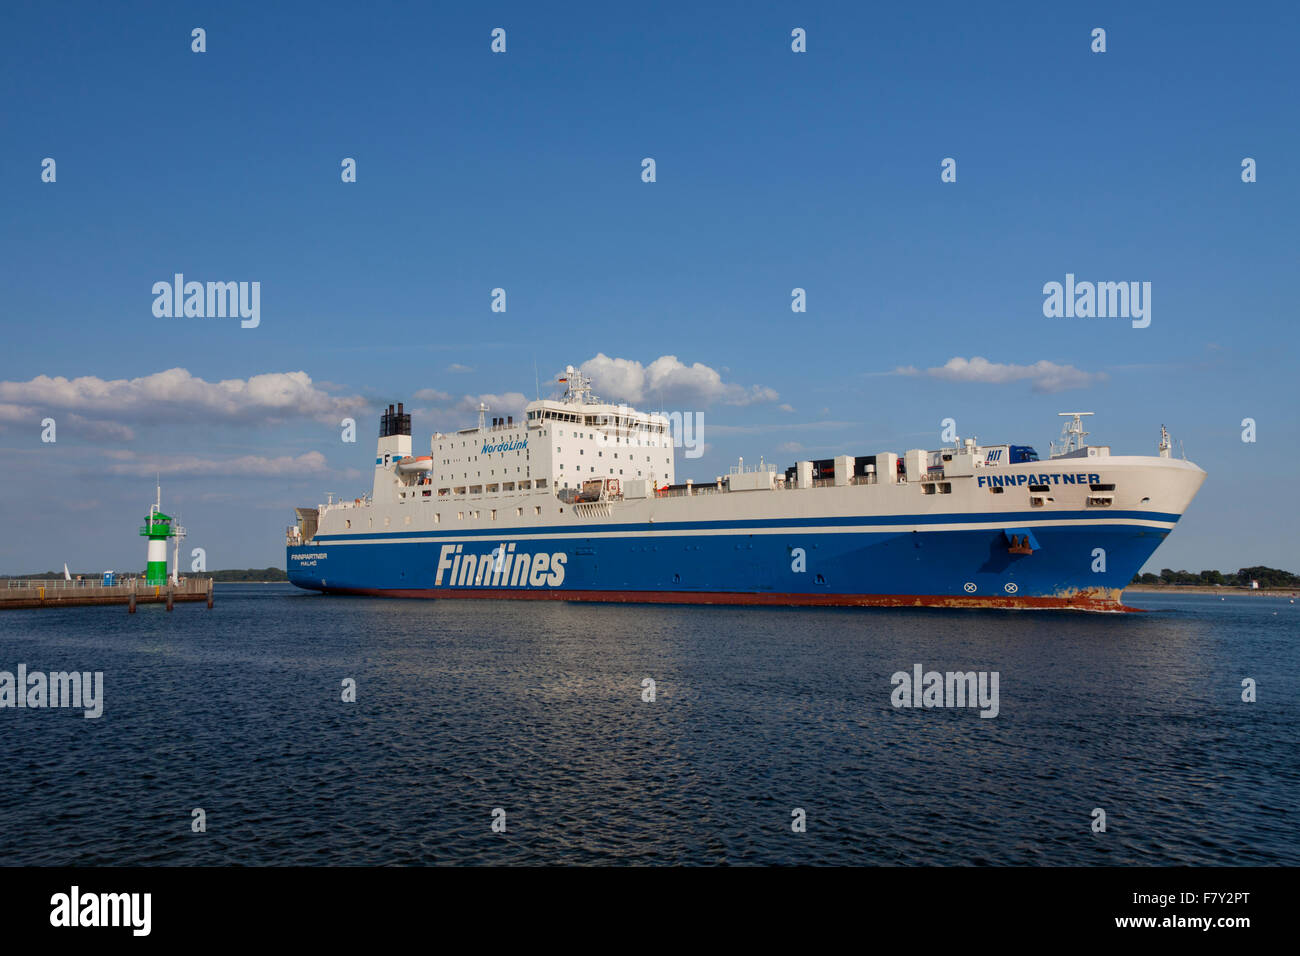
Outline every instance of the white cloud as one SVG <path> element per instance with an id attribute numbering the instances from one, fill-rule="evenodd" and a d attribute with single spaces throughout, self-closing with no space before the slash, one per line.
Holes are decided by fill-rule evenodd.
<path id="1" fill-rule="evenodd" d="M 1071 365 L 1062 365 L 1042 359 L 1031 365 L 1021 365 L 991 362 L 983 357 L 976 356 L 969 359 L 955 356 L 942 366 L 921 370 L 911 366 L 897 368 L 894 374 L 914 376 L 922 375 L 947 381 L 1001 384 L 1030 380 L 1032 390 L 1038 392 L 1054 392 L 1085 387 L 1106 380 L 1107 374 L 1086 372 Z"/>
<path id="2" fill-rule="evenodd" d="M 477 423 L 478 408 L 480 403 L 488 405 L 487 418 L 513 416 L 518 420 L 522 420 L 522 412 L 529 399 L 523 394 L 518 392 L 498 393 L 463 394 L 458 398 L 450 393 L 430 388 L 418 390 L 413 396 L 414 400 L 424 403 L 424 407 L 412 410 L 414 414 L 433 417 L 432 427 L 443 430 L 464 427 Z"/>
<path id="3" fill-rule="evenodd" d="M 34 408 L 10 403 L 0 403 L 0 423 L 17 425 L 26 424 L 33 424 L 38 426 L 41 417 Z"/>
<path id="4" fill-rule="evenodd" d="M 10 403 L 0 403 L 0 430 L 4 430 L 5 426 L 30 427 L 34 432 L 43 431 L 42 421 L 47 418 L 54 418 L 56 436 L 69 434 L 94 440 L 127 441 L 134 439 L 136 433 L 128 426 L 114 421 L 96 420 L 71 412 L 64 414 L 62 410 L 39 409 L 33 406 L 26 406 Z"/>
<path id="5" fill-rule="evenodd" d="M 324 473 L 329 470 L 323 453 L 313 451 L 294 456 L 272 457 L 249 455 L 226 459 L 189 455 L 134 458 L 107 466 L 104 470 L 110 474 L 148 477 L 157 474 L 168 476 L 188 475 L 207 476 L 264 477 L 293 477 Z"/>
<path id="6" fill-rule="evenodd" d="M 74 433 L 94 440 L 123 442 L 132 440 L 136 437 L 136 433 L 131 427 L 114 421 L 98 420 L 90 419 L 78 414 L 70 413 L 67 417 L 67 423 L 71 425 Z"/>
<path id="7" fill-rule="evenodd" d="M 489 415 L 495 413 L 503 416 L 509 414 L 519 417 L 528 401 L 522 393 L 513 392 L 499 394 L 485 393 L 476 396 L 464 395 L 455 406 L 457 411 L 477 413 L 480 401 L 489 407 Z"/>
<path id="8" fill-rule="evenodd" d="M 167 424 L 200 422 L 204 424 L 274 422 L 303 418 L 336 424 L 340 418 L 364 412 L 368 404 L 361 396 L 332 396 L 303 372 L 271 373 L 210 383 L 179 367 L 137 378 L 106 380 L 91 375 L 71 379 L 41 375 L 25 382 L 0 381 L 0 409 L 11 408 L 14 402 L 48 415 L 62 411 L 81 415 L 81 422 L 109 423 L 129 432 L 129 424 Z M 7 412 L 2 420 L 11 420 Z"/>
<path id="9" fill-rule="evenodd" d="M 615 358 L 600 353 L 582 364 L 581 371 L 590 378 L 596 393 L 606 400 L 628 402 L 635 405 L 644 403 L 688 406 L 706 406 L 717 402 L 741 406 L 775 401 L 780 397 L 774 389 L 760 385 L 745 386 L 733 383 L 725 383 L 717 370 L 698 362 L 688 366 L 671 355 L 660 356 L 647 366 L 635 360 Z"/>

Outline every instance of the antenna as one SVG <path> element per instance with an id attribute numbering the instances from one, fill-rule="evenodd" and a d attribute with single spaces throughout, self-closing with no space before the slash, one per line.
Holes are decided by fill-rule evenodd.
<path id="1" fill-rule="evenodd" d="M 535 381 L 535 399 L 540 401 L 540 379 L 539 381 L 537 362 L 534 355 L 533 365 L 534 363 Z"/>
<path id="2" fill-rule="evenodd" d="M 180 517 L 178 513 L 176 526 L 173 529 L 174 552 L 173 561 L 173 568 L 171 578 L 173 584 L 179 584 L 179 549 L 181 540 L 186 536 L 186 531 L 180 522 Z"/>
<path id="3" fill-rule="evenodd" d="M 1060 412 L 1057 417 L 1071 418 L 1069 422 L 1063 424 L 1061 436 L 1061 451 L 1056 451 L 1056 442 L 1052 442 L 1052 453 L 1053 457 L 1066 454 L 1083 448 L 1086 444 L 1085 439 L 1090 433 L 1083 430 L 1082 418 L 1086 416 L 1092 416 L 1094 412 Z"/>
<path id="4" fill-rule="evenodd" d="M 485 402 L 480 401 L 478 408 L 479 415 L 478 424 L 479 431 L 483 431 L 485 428 L 485 413 L 489 410 L 489 406 Z"/>

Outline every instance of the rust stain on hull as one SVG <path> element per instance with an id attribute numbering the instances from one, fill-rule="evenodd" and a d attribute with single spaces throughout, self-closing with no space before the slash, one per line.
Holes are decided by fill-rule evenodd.
<path id="1" fill-rule="evenodd" d="M 583 602 L 752 606 L 817 607 L 923 607 L 1022 610 L 1035 609 L 1104 612 L 1138 612 L 1142 610 L 1122 604 L 1122 589 L 1098 589 L 1062 591 L 1049 596 L 905 595 L 844 594 L 824 595 L 790 593 L 590 590 L 543 591 L 481 588 L 397 589 L 337 588 L 327 586 L 316 589 L 331 594 L 426 599 L 479 599 L 577 601 Z"/>

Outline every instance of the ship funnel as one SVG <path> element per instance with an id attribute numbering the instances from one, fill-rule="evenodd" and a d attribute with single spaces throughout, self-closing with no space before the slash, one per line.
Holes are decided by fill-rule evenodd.
<path id="1" fill-rule="evenodd" d="M 407 436 L 411 435 L 410 414 L 404 412 L 404 405 L 400 402 L 395 406 L 390 403 L 386 412 L 381 414 L 380 433 L 380 438 L 396 436 Z"/>

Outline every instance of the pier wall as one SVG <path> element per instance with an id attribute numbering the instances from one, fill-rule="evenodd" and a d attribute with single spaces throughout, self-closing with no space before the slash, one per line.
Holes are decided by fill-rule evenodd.
<path id="1" fill-rule="evenodd" d="M 142 579 L 133 579 L 106 585 L 98 580 L 87 581 L 47 580 L 12 580 L 0 582 L 0 610 L 29 608 L 129 604 L 165 603 L 170 599 L 174 602 L 208 601 L 212 592 L 213 578 L 183 578 L 177 583 L 148 583 Z"/>

